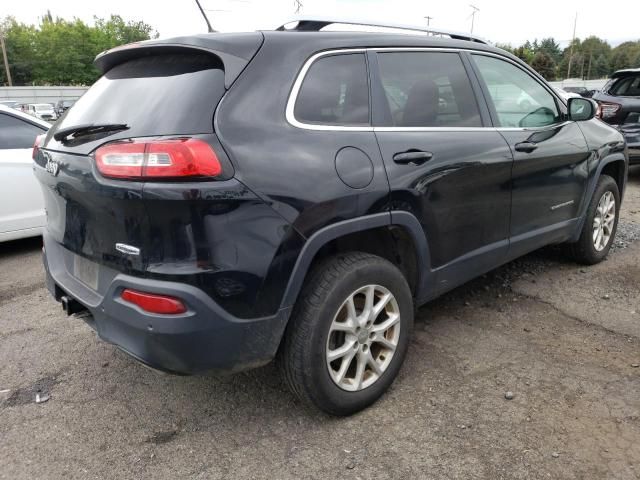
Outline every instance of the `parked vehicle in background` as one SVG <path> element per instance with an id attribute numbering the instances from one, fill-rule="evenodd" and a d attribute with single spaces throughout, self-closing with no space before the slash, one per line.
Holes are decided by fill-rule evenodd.
<path id="1" fill-rule="evenodd" d="M 20 107 L 20 106 L 19 102 L 15 101 L 0 101 L 0 105 L 3 105 L 7 107 L 15 109 L 19 109 Z"/>
<path id="2" fill-rule="evenodd" d="M 65 111 L 75 104 L 76 100 L 60 100 L 56 103 L 55 110 L 55 111 L 58 117 L 62 115 Z"/>
<path id="3" fill-rule="evenodd" d="M 591 97 L 593 91 L 589 90 L 585 87 L 581 86 L 571 87 L 573 86 L 569 86 L 565 87 L 561 87 L 565 92 L 578 94 L 578 95 L 586 98 L 590 98 L 590 95 Z"/>
<path id="4" fill-rule="evenodd" d="M 40 235 L 46 222 L 42 191 L 33 173 L 32 149 L 37 136 L 46 132 L 50 126 L 48 123 L 11 108 L 0 105 L 0 242 L 10 240 Z"/>
<path id="5" fill-rule="evenodd" d="M 555 91 L 565 102 L 566 103 L 567 102 L 569 98 L 578 98 L 582 96 L 577 93 L 573 92 L 570 92 L 565 89 L 563 89 L 552 87 Z"/>
<path id="6" fill-rule="evenodd" d="M 602 90 L 593 96 L 600 106 L 600 111 L 599 115 L 601 119 L 619 129 L 625 137 L 628 146 L 630 163 L 640 163 L 640 68 L 620 70 L 614 73 Z"/>
<path id="7" fill-rule="evenodd" d="M 27 108 L 27 112 L 31 115 L 42 120 L 49 121 L 51 122 L 57 119 L 56 113 L 52 104 L 44 103 L 38 104 L 28 104 Z"/>
<path id="8" fill-rule="evenodd" d="M 278 356 L 284 378 L 294 395 L 334 415 L 348 415 L 371 404 L 391 385 L 401 366 L 410 341 L 414 308 L 508 261 L 548 244 L 562 244 L 574 260 L 591 265 L 604 260 L 614 240 L 627 171 L 624 140 L 619 132 L 595 118 L 596 104 L 589 99 L 570 98 L 566 104 L 544 79 L 521 60 L 470 35 L 412 27 L 450 37 L 362 32 L 316 32 L 341 20 L 302 18 L 288 31 L 201 35 L 133 44 L 107 51 L 95 60 L 104 75 L 50 131 L 35 153 L 35 171 L 43 189 L 49 217 L 43 245 L 48 289 L 69 315 L 81 311 L 100 337 L 154 368 L 185 374 L 211 370 L 235 371 L 261 365 Z"/>

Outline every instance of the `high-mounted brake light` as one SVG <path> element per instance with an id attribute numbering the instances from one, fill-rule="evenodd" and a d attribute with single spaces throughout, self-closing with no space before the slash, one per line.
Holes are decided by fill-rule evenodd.
<path id="1" fill-rule="evenodd" d="M 161 140 L 113 142 L 98 148 L 95 154 L 98 169 L 103 176 L 111 178 L 126 179 L 200 177 L 214 177 L 222 173 L 222 167 L 216 155 L 211 146 L 202 140 L 190 138 Z"/>
<path id="2" fill-rule="evenodd" d="M 41 134 L 37 136 L 36 137 L 33 145 L 32 154 L 32 160 L 36 160 L 39 150 L 39 149 L 43 142 L 46 135 L 47 134 Z"/>
<path id="3" fill-rule="evenodd" d="M 185 313 L 187 310 L 184 304 L 181 300 L 174 297 L 143 292 L 129 289 L 125 289 L 121 294 L 122 299 L 133 304 L 150 313 L 163 314 L 178 314 Z"/>
<path id="4" fill-rule="evenodd" d="M 598 109 L 596 115 L 597 116 L 602 119 L 606 119 L 615 117 L 622 105 L 616 103 L 608 102 L 598 102 Z"/>

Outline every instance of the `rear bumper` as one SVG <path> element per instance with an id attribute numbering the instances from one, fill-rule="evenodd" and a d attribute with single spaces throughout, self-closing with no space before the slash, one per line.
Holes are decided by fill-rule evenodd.
<path id="1" fill-rule="evenodd" d="M 76 300 L 90 312 L 87 322 L 94 328 L 101 339 L 115 345 L 138 360 L 156 369 L 179 374 L 192 374 L 210 370 L 221 371 L 240 371 L 268 363 L 275 356 L 291 309 L 280 310 L 275 316 L 256 319 L 239 319 L 220 308 L 209 296 L 196 287 L 180 283 L 152 280 L 125 275 L 104 266 L 99 266 L 98 285 L 97 290 L 91 289 L 73 276 L 73 254 L 44 234 L 45 249 L 44 262 L 48 289 L 58 301 L 64 295 Z M 160 315 L 148 313 L 120 298 L 123 288 L 128 288 L 175 296 L 183 300 L 188 309 L 183 315 Z"/>
<path id="2" fill-rule="evenodd" d="M 620 131 L 623 135 L 627 144 L 629 159 L 629 164 L 634 164 L 640 163 L 640 124 L 631 124 L 629 125 L 621 125 L 618 127 Z"/>

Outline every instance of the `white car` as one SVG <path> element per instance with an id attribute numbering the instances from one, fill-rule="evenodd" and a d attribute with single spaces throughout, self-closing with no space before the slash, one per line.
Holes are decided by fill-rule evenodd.
<path id="1" fill-rule="evenodd" d="M 46 223 L 43 196 L 40 186 L 35 177 L 33 172 L 32 149 L 37 136 L 46 132 L 50 125 L 46 122 L 0 104 L 0 242 L 40 235 Z"/>
<path id="2" fill-rule="evenodd" d="M 27 107 L 27 112 L 31 115 L 39 119 L 49 121 L 53 121 L 57 119 L 57 116 L 55 112 L 53 104 L 44 103 L 39 104 L 29 104 Z"/>

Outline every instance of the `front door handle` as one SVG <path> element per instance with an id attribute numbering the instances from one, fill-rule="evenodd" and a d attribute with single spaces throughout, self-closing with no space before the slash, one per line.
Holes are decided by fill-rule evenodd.
<path id="1" fill-rule="evenodd" d="M 393 156 L 393 161 L 398 164 L 407 164 L 420 165 L 432 159 L 433 155 L 431 152 L 412 150 L 404 152 L 397 153 Z"/>
<path id="2" fill-rule="evenodd" d="M 519 152 L 530 153 L 537 149 L 538 145 L 534 143 L 527 141 L 523 141 L 525 142 L 517 143 L 515 146 L 515 150 Z"/>

